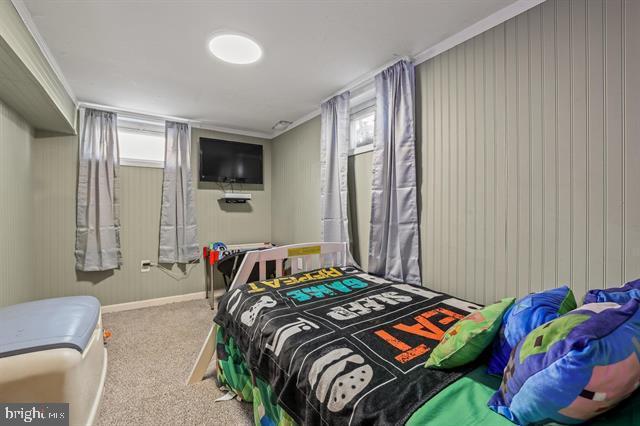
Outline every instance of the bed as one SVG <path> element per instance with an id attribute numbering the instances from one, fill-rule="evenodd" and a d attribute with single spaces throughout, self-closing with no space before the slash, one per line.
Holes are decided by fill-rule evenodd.
<path id="1" fill-rule="evenodd" d="M 346 246 L 338 243 L 313 243 L 276 248 L 248 254 L 228 293 L 222 297 L 210 336 L 201 353 L 201 358 L 209 352 L 217 354 L 217 379 L 220 385 L 232 390 L 243 400 L 253 403 L 255 424 L 315 424 L 436 424 L 510 425 L 509 421 L 489 409 L 485 404 L 500 384 L 500 379 L 486 374 L 483 364 L 472 364 L 456 370 L 441 371 L 423 368 L 424 363 L 444 332 L 464 316 L 480 307 L 476 304 L 422 287 L 388 281 L 365 273 L 354 267 L 346 266 Z M 637 392 L 633 397 L 591 424 L 640 424 L 639 397 Z M 257 264 L 261 280 L 247 284 L 248 275 Z M 267 278 L 265 262 L 275 262 L 276 278 Z"/>

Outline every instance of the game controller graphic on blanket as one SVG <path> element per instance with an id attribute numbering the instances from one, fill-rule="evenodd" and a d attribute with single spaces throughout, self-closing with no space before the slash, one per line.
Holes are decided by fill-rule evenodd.
<path id="1" fill-rule="evenodd" d="M 310 370 L 308 380 L 313 390 L 315 386 L 315 395 L 321 403 L 327 402 L 328 409 L 333 412 L 340 411 L 360 393 L 370 382 L 373 377 L 373 370 L 370 365 L 366 364 L 362 356 L 355 353 L 350 348 L 339 348 L 326 354 L 315 361 Z"/>
<path id="2" fill-rule="evenodd" d="M 295 322 L 286 324 L 276 330 L 273 342 L 265 344 L 265 347 L 273 352 L 277 356 L 279 356 L 287 340 L 299 333 L 319 328 L 319 326 L 309 320 L 299 317 L 298 316 Z"/>
<path id="3" fill-rule="evenodd" d="M 249 327 L 253 325 L 257 317 L 263 309 L 273 307 L 276 305 L 276 301 L 272 297 L 264 295 L 257 302 L 247 310 L 242 313 L 240 319 L 243 324 Z"/>

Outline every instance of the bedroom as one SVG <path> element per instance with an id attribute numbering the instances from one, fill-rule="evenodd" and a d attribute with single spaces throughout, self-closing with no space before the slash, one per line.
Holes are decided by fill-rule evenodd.
<path id="1" fill-rule="evenodd" d="M 597 365 L 608 367 L 621 359 L 588 360 L 558 392 L 564 404 L 546 412 L 526 387 L 531 363 L 508 360 L 540 327 L 587 315 L 586 327 L 613 313 L 638 308 L 640 270 L 640 182 L 640 123 L 640 2 L 628 0 L 502 0 L 291 2 L 1 0 L 0 5 L 0 237 L 0 404 L 21 403 L 24 413 L 38 402 L 63 411 L 71 424 L 376 423 L 448 424 L 455 413 L 458 424 L 525 424 L 549 420 L 572 423 L 591 419 L 586 403 L 611 409 L 594 418 L 593 424 L 640 424 L 640 396 L 633 390 L 640 378 L 639 312 L 620 328 L 628 376 L 600 384 L 606 393 L 587 386 Z M 356 322 L 342 353 L 340 372 L 371 364 L 373 379 L 337 414 L 321 402 L 339 382 L 322 373 L 312 382 L 295 382 L 309 365 L 299 365 L 292 376 L 267 375 L 259 363 L 277 350 L 286 358 L 294 344 L 309 361 L 316 356 L 305 340 L 276 339 L 278 308 L 302 321 L 279 333 L 326 330 L 344 337 L 338 318 Z M 491 327 L 477 336 L 486 340 L 472 361 L 451 369 L 423 367 L 468 322 L 501 307 Z M 360 401 L 387 374 L 411 382 L 419 391 L 395 399 L 409 407 Z M 237 290 L 259 302 L 256 319 L 263 333 L 257 344 L 239 338 L 248 326 L 239 311 L 253 313 Z M 591 301 L 619 303 L 615 309 L 579 310 Z M 256 381 L 231 384 L 226 367 Z M 222 358 L 229 350 L 243 358 L 236 366 Z M 426 309 L 406 320 L 418 298 Z M 66 354 L 77 362 L 67 369 L 58 360 Z M 384 327 L 384 315 L 397 315 L 395 326 Z M 541 317 L 548 297 L 557 309 Z M 357 336 L 373 324 L 372 341 Z M 515 305 L 532 315 L 517 320 Z M 537 354 L 533 359 L 552 362 L 551 354 Z M 397 356 L 413 369 L 392 365 Z M 535 365 L 547 378 L 551 365 Z M 432 381 L 418 387 L 417 373 Z M 494 363 L 494 376 L 485 373 L 487 363 Z M 322 266 L 338 268 L 304 275 Z"/>

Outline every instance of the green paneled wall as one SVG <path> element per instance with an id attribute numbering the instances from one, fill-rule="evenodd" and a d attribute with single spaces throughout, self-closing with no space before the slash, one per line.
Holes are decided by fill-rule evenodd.
<path id="1" fill-rule="evenodd" d="M 320 118 L 317 117 L 281 135 L 273 140 L 273 155 L 272 174 L 273 178 L 272 227 L 272 234 L 274 242 L 280 244 L 287 244 L 314 241 L 320 241 L 320 166 L 319 162 L 320 152 Z"/>
<path id="2" fill-rule="evenodd" d="M 0 307 L 29 300 L 33 297 L 32 277 L 37 260 L 30 246 L 31 240 L 31 195 L 30 191 L 31 171 L 31 129 L 27 123 L 4 103 L 0 100 L 0 292 Z"/>
<path id="3" fill-rule="evenodd" d="M 627 0 L 565 1 L 550 0 L 416 67 L 416 114 L 422 274 L 424 285 L 481 303 L 489 303 L 501 298 L 569 283 L 579 299 L 588 289 L 615 286 L 640 276 L 640 169 L 640 79 L 640 30 L 636 24 L 640 19 L 640 2 Z M 280 242 L 299 241 L 308 235 L 296 235 L 292 230 L 309 228 L 317 218 L 318 204 L 308 200 L 319 196 L 319 184 L 310 184 L 302 198 L 285 197 L 287 187 L 314 175 L 319 165 L 319 125 L 311 121 L 276 138 L 273 151 L 288 156 L 286 160 L 277 159 L 280 179 L 274 179 L 274 194 L 281 194 L 290 216 L 279 218 L 274 210 L 273 236 Z M 351 159 L 351 198 L 357 230 L 356 251 L 365 255 L 368 247 L 369 196 L 371 155 L 365 154 Z"/>
<path id="4" fill-rule="evenodd" d="M 43 255 L 34 269 L 35 297 L 40 298 L 82 294 L 96 295 L 104 305 L 204 291 L 204 271 L 201 264 L 195 267 L 187 278 L 176 280 L 154 267 L 149 273 L 140 273 L 140 261 L 146 259 L 157 261 L 162 180 L 162 169 L 121 166 L 121 234 L 124 265 L 120 270 L 106 273 L 77 273 L 74 268 L 75 216 L 75 198 L 78 137 L 34 138 L 33 153 L 33 181 L 34 211 L 38 212 L 33 221 L 33 243 Z M 263 242 L 271 239 L 271 141 L 198 129 L 192 129 L 192 160 L 198 218 L 199 238 L 203 244 L 210 240 L 220 240 L 231 243 Z M 227 205 L 219 201 L 222 192 L 213 186 L 198 187 L 197 178 L 198 140 L 200 136 L 264 144 L 264 185 L 250 187 L 253 198 L 247 205 Z"/>

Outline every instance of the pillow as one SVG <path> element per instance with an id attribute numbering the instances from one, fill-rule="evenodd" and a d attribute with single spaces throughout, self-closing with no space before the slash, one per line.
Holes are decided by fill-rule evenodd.
<path id="1" fill-rule="evenodd" d="M 518 344 L 512 353 L 500 387 L 488 403 L 489 407 L 512 421 L 522 425 L 552 421 L 573 424 L 583 422 L 611 408 L 635 391 L 640 384 L 640 301 L 632 300 L 623 306 L 610 302 L 588 304 L 537 328 Z"/>
<path id="2" fill-rule="evenodd" d="M 624 304 L 633 298 L 640 300 L 640 279 L 629 282 L 621 287 L 617 288 L 590 290 L 585 296 L 583 304 L 601 302 L 614 302 L 620 304 Z"/>
<path id="3" fill-rule="evenodd" d="M 504 313 L 513 303 L 516 298 L 506 298 L 494 304 L 485 307 L 470 314 L 459 321 L 445 333 L 441 341 L 434 349 L 424 367 L 443 368 L 453 368 L 464 365 L 473 361 L 490 345 L 499 330 Z"/>
<path id="4" fill-rule="evenodd" d="M 516 301 L 503 316 L 503 323 L 497 339 L 495 340 L 487 371 L 491 374 L 502 375 L 512 349 L 530 332 L 537 327 L 558 317 L 576 308 L 576 303 L 573 292 L 566 286 L 530 294 Z"/>

